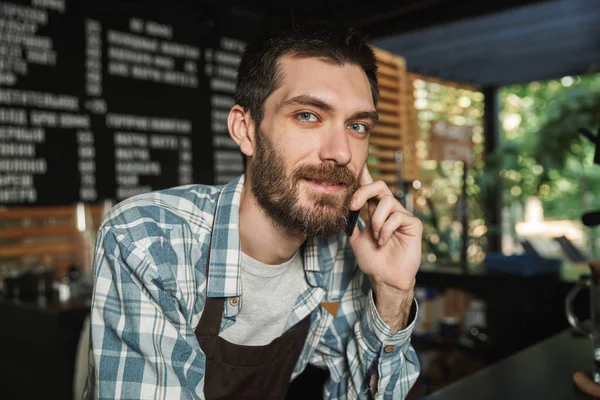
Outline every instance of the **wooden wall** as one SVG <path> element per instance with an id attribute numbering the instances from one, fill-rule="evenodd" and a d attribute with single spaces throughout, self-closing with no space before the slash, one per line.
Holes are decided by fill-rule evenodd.
<path id="1" fill-rule="evenodd" d="M 380 119 L 371 136 L 368 163 L 369 169 L 374 179 L 381 179 L 389 185 L 392 192 L 396 194 L 399 168 L 403 181 L 417 179 L 418 167 L 415 152 L 415 146 L 416 132 L 411 125 L 411 118 L 413 111 L 412 91 L 408 88 L 409 83 L 405 59 L 380 49 L 375 49 L 378 63 L 378 80 L 380 88 L 380 99 L 377 107 Z M 399 166 L 396 158 L 397 150 L 402 150 L 402 159 Z"/>

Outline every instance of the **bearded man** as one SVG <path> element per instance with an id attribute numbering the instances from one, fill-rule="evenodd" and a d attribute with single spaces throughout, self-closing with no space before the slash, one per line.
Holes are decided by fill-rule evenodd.
<path id="1" fill-rule="evenodd" d="M 409 341 L 418 309 L 412 293 L 421 256 L 422 224 L 407 212 L 382 181 L 374 182 L 366 167 L 369 135 L 377 121 L 378 87 L 374 52 L 356 30 L 337 30 L 321 26 L 280 31 L 247 48 L 239 67 L 236 97 L 228 118 L 229 133 L 247 159 L 246 173 L 224 186 L 191 185 L 140 195 L 120 203 L 107 215 L 98 233 L 94 267 L 95 282 L 91 313 L 91 367 L 86 395 L 96 399 L 284 399 L 290 383 L 310 364 L 330 372 L 322 391 L 325 399 L 404 399 L 419 375 L 419 361 Z M 346 233 L 349 213 L 367 207 L 369 218 Z"/>

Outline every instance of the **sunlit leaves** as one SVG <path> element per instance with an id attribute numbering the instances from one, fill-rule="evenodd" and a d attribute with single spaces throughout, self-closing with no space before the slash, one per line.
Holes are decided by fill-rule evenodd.
<path id="1" fill-rule="evenodd" d="M 588 196 L 588 204 L 583 204 L 584 193 L 600 193 L 600 166 L 593 164 L 594 146 L 577 131 L 583 126 L 596 133 L 600 124 L 600 74 L 583 76 L 570 76 L 546 82 L 534 82 L 527 85 L 515 85 L 504 88 L 500 91 L 502 109 L 500 114 L 502 131 L 502 145 L 490 159 L 484 170 L 483 176 L 488 175 L 499 177 L 505 182 L 505 202 L 523 202 L 526 197 L 537 196 L 542 198 L 546 217 L 550 219 L 578 219 L 585 208 L 600 207 L 600 195 Z M 520 193 L 515 187 L 515 176 L 507 171 L 517 171 L 520 175 Z M 485 187 L 491 180 L 483 178 L 479 182 Z M 515 157 L 515 149 L 519 156 Z"/>

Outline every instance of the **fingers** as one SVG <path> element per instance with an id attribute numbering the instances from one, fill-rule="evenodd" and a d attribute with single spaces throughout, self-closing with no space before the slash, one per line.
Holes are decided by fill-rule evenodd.
<path id="1" fill-rule="evenodd" d="M 375 209 L 374 213 L 370 217 L 371 225 L 374 237 L 377 242 L 380 236 L 380 231 L 386 221 L 394 211 L 396 207 L 397 200 L 390 194 L 381 198 Z"/>
<path id="2" fill-rule="evenodd" d="M 395 232 L 399 231 L 406 235 L 413 236 L 419 236 L 422 232 L 422 223 L 419 219 L 408 213 L 400 211 L 394 211 L 387 219 L 380 229 L 379 234 L 378 244 L 383 245 L 387 243 Z"/>
<path id="3" fill-rule="evenodd" d="M 373 198 L 378 200 L 387 195 L 391 195 L 391 192 L 386 184 L 382 181 L 376 181 L 361 187 L 354 193 L 350 208 L 354 210 L 359 210 L 368 200 Z"/>
<path id="4" fill-rule="evenodd" d="M 376 181 L 374 182 L 365 164 L 360 180 L 361 186 L 353 195 L 350 207 L 351 210 L 360 210 L 368 202 L 368 208 L 369 220 L 374 239 L 381 245 L 387 243 L 394 232 L 404 224 L 403 230 L 408 229 L 406 234 L 413 235 L 419 235 L 419 229 L 422 229 L 421 221 L 411 215 L 393 195 L 386 183 L 382 181 Z"/>

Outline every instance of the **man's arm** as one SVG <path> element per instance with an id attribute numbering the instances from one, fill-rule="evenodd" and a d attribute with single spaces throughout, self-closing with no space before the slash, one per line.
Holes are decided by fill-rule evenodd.
<path id="1" fill-rule="evenodd" d="M 310 361 L 314 365 L 327 367 L 330 372 L 330 377 L 326 384 L 325 391 L 327 400 L 356 399 L 368 399 L 371 395 L 378 399 L 403 399 L 417 380 L 420 366 L 415 352 L 410 343 L 410 338 L 416 317 L 416 302 L 411 298 L 408 309 L 411 313 L 400 313 L 400 320 L 406 315 L 405 326 L 393 333 L 388 324 L 379 313 L 375 301 L 370 281 L 358 268 L 340 302 L 337 314 L 319 344 Z M 332 318 L 325 311 L 320 318 Z M 388 322 L 393 325 L 393 321 Z"/>
<path id="2" fill-rule="evenodd" d="M 372 290 L 368 296 L 376 298 L 376 307 L 373 307 L 373 301 L 367 303 L 368 307 L 376 308 L 375 316 L 372 320 L 381 322 L 370 325 L 375 327 L 373 331 L 386 334 L 376 336 L 381 339 L 401 337 L 409 342 L 410 333 L 407 338 L 402 334 L 407 329 L 396 332 L 406 324 L 410 304 L 414 301 L 413 294 L 416 275 L 421 262 L 422 233 L 423 229 L 422 223 L 410 213 L 395 197 L 386 183 L 382 181 L 374 181 L 365 164 L 360 181 L 361 185 L 353 195 L 350 205 L 351 210 L 357 211 L 366 205 L 369 217 L 366 228 L 361 230 L 357 226 L 348 240 L 356 257 L 360 269 L 369 279 L 372 285 Z M 377 389 L 373 388 L 371 392 L 380 393 L 385 389 L 387 393 L 385 369 L 380 368 L 376 371 Z M 395 354 L 395 344 L 385 344 L 384 352 L 391 356 Z M 387 360 L 382 354 L 381 361 Z"/>
<path id="3" fill-rule="evenodd" d="M 189 302 L 177 288 L 177 281 L 172 263 L 178 264 L 172 249 L 166 247 L 162 238 L 149 239 L 147 250 L 135 244 L 124 234 L 109 228 L 103 228 L 99 233 L 96 249 L 94 268 L 95 279 L 91 313 L 91 344 L 93 357 L 87 397 L 100 399 L 139 398 L 169 399 L 174 398 L 202 398 L 202 384 L 204 372 L 204 358 L 188 320 L 181 312 L 188 309 Z M 154 257 L 160 253 L 162 258 Z"/>
<path id="4" fill-rule="evenodd" d="M 404 291 L 391 291 L 385 287 L 373 291 L 373 296 L 377 312 L 383 321 L 390 329 L 391 334 L 394 335 L 400 331 L 406 329 L 407 325 L 416 317 L 416 303 L 413 310 L 414 296 L 414 290 Z M 371 386 L 371 394 L 375 396 L 378 386 L 379 374 L 376 370 L 371 378 L 370 384 Z"/>
<path id="5" fill-rule="evenodd" d="M 409 318 L 411 308 L 414 298 L 414 288 L 405 291 L 395 290 L 385 287 L 381 288 L 374 288 L 373 293 L 374 302 L 378 313 L 391 330 L 392 334 L 396 334 L 400 330 L 405 329 Z"/>

